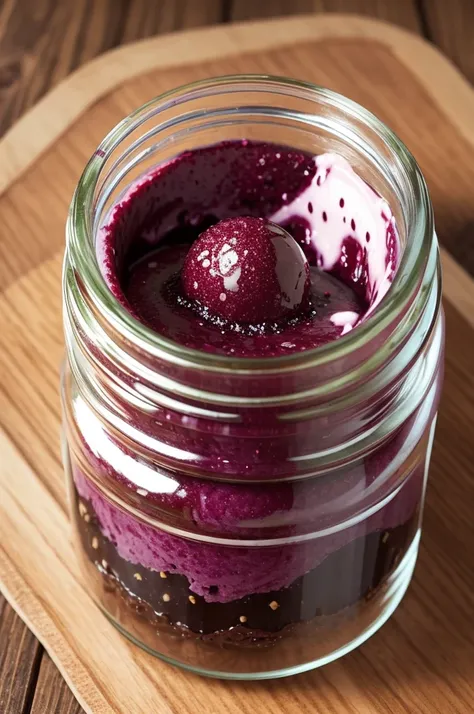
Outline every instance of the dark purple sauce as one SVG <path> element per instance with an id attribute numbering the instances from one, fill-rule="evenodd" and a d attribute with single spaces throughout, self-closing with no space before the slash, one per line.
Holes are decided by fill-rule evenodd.
<path id="1" fill-rule="evenodd" d="M 216 353 L 247 357 L 254 356 L 273 356 L 303 350 L 324 344 L 339 337 L 342 329 L 331 322 L 331 316 L 338 311 L 362 312 L 361 302 L 353 290 L 337 279 L 316 269 L 311 269 L 311 310 L 288 320 L 253 324 L 234 323 L 196 310 L 183 298 L 179 274 L 188 250 L 188 245 L 164 246 L 156 250 L 134 265 L 126 285 L 125 291 L 133 312 L 157 332 L 185 346 Z"/>
<path id="2" fill-rule="evenodd" d="M 103 233 L 103 264 L 107 280 L 116 297 L 140 320 L 160 334 L 185 346 L 214 353 L 244 357 L 276 356 L 318 347 L 340 337 L 344 326 L 330 321 L 337 312 L 349 312 L 363 315 L 368 306 L 365 296 L 367 265 L 351 243 L 345 244 L 340 260 L 330 275 L 319 270 L 317 252 L 309 240 L 309 226 L 298 216 L 286 221 L 285 228 L 302 248 L 309 262 L 311 287 L 307 310 L 284 319 L 258 320 L 259 311 L 255 310 L 255 321 L 239 321 L 225 319 L 211 310 L 187 300 L 180 275 L 189 246 L 208 228 L 223 219 L 243 216 L 267 217 L 293 200 L 308 187 L 315 173 L 315 163 L 310 155 L 281 146 L 245 141 L 234 141 L 184 153 L 157 170 L 139 183 L 115 209 L 112 220 Z M 311 205 L 311 211 L 320 210 L 327 221 L 326 213 L 321 207 Z M 247 281 L 246 291 L 252 290 L 251 281 Z M 256 294 L 255 301 L 263 299 Z"/>

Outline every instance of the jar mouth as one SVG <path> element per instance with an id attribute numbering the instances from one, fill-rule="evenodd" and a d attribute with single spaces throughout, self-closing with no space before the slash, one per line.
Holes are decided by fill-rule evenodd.
<path id="1" fill-rule="evenodd" d="M 278 373 L 316 367 L 341 359 L 369 342 L 393 322 L 396 317 L 410 302 L 417 291 L 428 261 L 433 237 L 433 214 L 427 186 L 415 159 L 400 139 L 373 114 L 355 102 L 331 90 L 306 82 L 281 77 L 251 74 L 223 76 L 191 83 L 162 94 L 136 110 L 114 127 L 99 145 L 86 166 L 74 195 L 69 214 L 67 229 L 68 253 L 73 268 L 96 311 L 104 317 L 114 330 L 138 349 L 152 358 L 169 361 L 187 368 L 236 374 Z M 329 109 L 337 109 L 345 118 L 354 120 L 367 127 L 389 154 L 392 165 L 370 145 L 365 144 L 363 148 L 371 153 L 370 157 L 376 170 L 392 175 L 396 167 L 396 187 L 399 199 L 404 199 L 403 214 L 405 225 L 405 238 L 399 265 L 391 285 L 376 309 L 353 330 L 333 342 L 297 353 L 273 357 L 243 358 L 210 353 L 186 347 L 157 333 L 134 317 L 115 297 L 106 283 L 97 258 L 92 213 L 97 203 L 96 188 L 107 162 L 124 137 L 153 117 L 159 122 L 160 114 L 189 101 L 218 95 L 223 91 L 252 93 L 263 90 L 285 96 L 317 101 Z M 329 122 L 316 114 L 306 114 L 305 121 L 315 127 Z M 360 139 L 347 122 L 340 125 L 349 140 L 357 143 Z M 290 109 L 288 115 L 296 116 Z"/>

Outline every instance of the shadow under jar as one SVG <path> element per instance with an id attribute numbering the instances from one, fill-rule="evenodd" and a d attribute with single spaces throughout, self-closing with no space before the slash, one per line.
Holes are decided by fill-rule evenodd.
<path id="1" fill-rule="evenodd" d="M 65 461 L 76 544 L 90 592 L 111 621 L 133 641 L 166 660 L 202 674 L 238 679 L 280 677 L 320 666 L 352 650 L 376 631 L 397 607 L 409 584 L 417 556 L 423 500 L 442 375 L 444 329 L 440 301 L 440 269 L 430 201 L 419 168 L 403 144 L 369 112 L 337 94 L 308 84 L 264 77 L 242 76 L 209 80 L 172 91 L 142 107 L 114 128 L 90 159 L 74 195 L 67 226 L 67 248 L 64 270 L 64 313 L 67 354 L 62 386 L 65 431 Z M 397 222 L 400 244 L 399 264 L 392 285 L 375 310 L 353 330 L 324 346 L 281 356 L 240 358 L 192 349 L 155 332 L 133 317 L 105 279 L 100 240 L 116 209 L 152 171 L 182 153 L 217 143 L 241 141 L 272 142 L 314 156 L 330 151 L 343 155 L 370 186 L 388 201 Z M 126 240 L 114 250 L 118 267 L 131 247 Z M 160 207 L 160 192 L 150 198 L 150 212 Z"/>

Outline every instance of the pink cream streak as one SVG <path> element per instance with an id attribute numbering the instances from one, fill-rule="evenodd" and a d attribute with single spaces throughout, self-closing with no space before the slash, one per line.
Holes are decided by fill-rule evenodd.
<path id="1" fill-rule="evenodd" d="M 390 288 L 398 261 L 398 237 L 392 212 L 387 202 L 359 177 L 346 159 L 336 154 L 328 153 L 314 157 L 316 172 L 310 184 L 291 202 L 283 206 L 268 218 L 273 222 L 284 226 L 297 219 L 308 224 L 306 242 L 316 249 L 318 257 L 318 267 L 325 271 L 332 271 L 340 259 L 344 265 L 344 253 L 347 248 L 347 240 L 355 240 L 357 244 L 357 257 L 351 278 L 356 282 L 365 268 L 367 275 L 365 299 L 369 306 L 362 319 L 368 318 Z M 332 323 L 343 328 L 342 335 L 356 325 L 362 317 L 353 311 L 336 312 L 331 319 Z"/>

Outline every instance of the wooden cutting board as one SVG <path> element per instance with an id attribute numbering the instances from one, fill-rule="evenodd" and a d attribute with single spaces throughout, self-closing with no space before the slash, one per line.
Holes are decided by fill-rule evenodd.
<path id="1" fill-rule="evenodd" d="M 354 17 L 320 15 L 188 32 L 144 41 L 112 52 L 81 68 L 21 119 L 0 144 L 0 423 L 0 578 L 2 591 L 52 656 L 87 713 L 147 714 L 268 712 L 274 714 L 304 712 L 327 713 L 472 712 L 474 699 L 474 471 L 474 282 L 451 255 L 474 273 L 468 235 L 474 235 L 474 92 L 453 66 L 425 41 L 389 25 Z M 285 680 L 245 683 L 206 680 L 171 667 L 135 648 L 108 623 L 90 600 L 71 547 L 59 445 L 58 371 L 62 356 L 60 281 L 66 211 L 75 185 L 86 160 L 104 135 L 119 119 L 146 100 L 174 86 L 208 76 L 236 72 L 260 72 L 291 76 L 324 84 L 362 103 L 388 122 L 416 154 L 431 188 L 443 251 L 445 305 L 448 329 L 445 384 L 428 492 L 421 552 L 414 581 L 403 603 L 389 623 L 360 650 L 325 668 Z"/>

